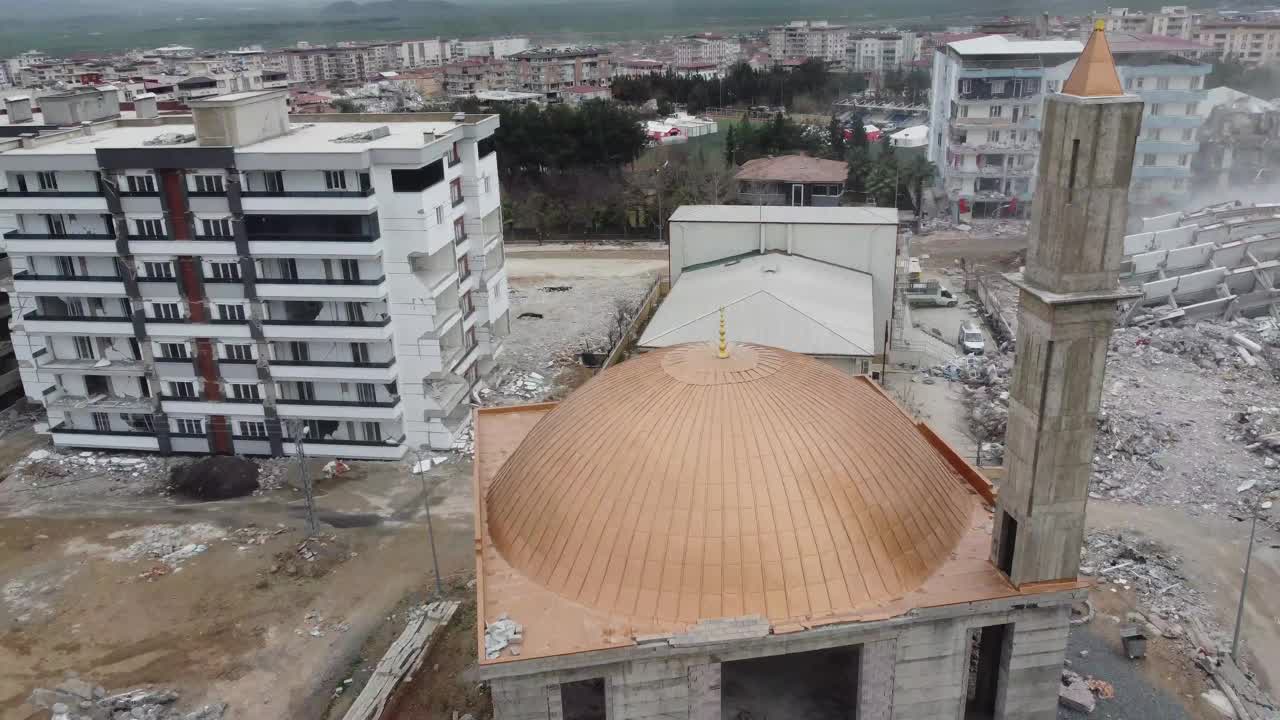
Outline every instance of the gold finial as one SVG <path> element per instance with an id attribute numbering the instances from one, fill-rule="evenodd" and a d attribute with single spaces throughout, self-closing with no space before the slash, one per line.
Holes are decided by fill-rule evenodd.
<path id="1" fill-rule="evenodd" d="M 1094 25 L 1094 29 L 1100 31 L 1104 31 L 1106 26 L 1105 20 L 1101 19 L 1097 19 Z"/>
<path id="2" fill-rule="evenodd" d="M 729 358 L 726 337 L 726 330 L 725 311 L 722 306 L 720 309 L 719 328 L 719 343 L 717 357 L 721 359 Z"/>

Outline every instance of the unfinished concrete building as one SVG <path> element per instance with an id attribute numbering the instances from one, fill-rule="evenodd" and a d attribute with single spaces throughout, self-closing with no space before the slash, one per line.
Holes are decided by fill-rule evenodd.
<path id="1" fill-rule="evenodd" d="M 1232 190 L 1259 190 L 1274 186 L 1279 179 L 1275 170 L 1280 167 L 1280 106 L 1225 87 L 1219 87 L 1208 92 L 1211 110 L 1199 132 L 1199 151 L 1193 158 L 1192 168 L 1194 181 L 1198 188 L 1211 191 L 1224 192 Z"/>
<path id="2" fill-rule="evenodd" d="M 1034 226 L 1025 274 L 1012 278 L 1023 290 L 1011 409 L 1009 474 L 997 497 L 985 480 L 927 426 L 914 420 L 867 378 L 849 376 L 815 359 L 775 348 L 733 341 L 732 324 L 714 340 L 657 349 L 609 369 L 560 403 L 477 411 L 476 530 L 479 674 L 489 682 L 499 720 L 794 718 L 880 720 L 954 718 L 1053 719 L 1072 603 L 1086 591 L 1077 576 L 1095 424 L 1115 303 L 1126 296 L 1117 283 L 1129 185 L 1142 102 L 1123 94 L 1100 32 L 1061 94 L 1048 99 Z"/>
<path id="3" fill-rule="evenodd" d="M 1124 309 L 1123 320 L 1127 323 L 1162 322 L 1258 315 L 1280 311 L 1276 304 L 1280 294 L 1276 273 L 1280 265 L 1280 203 L 1249 205 L 1226 203 L 1190 213 L 1174 213 L 1142 219 L 1141 231 L 1125 236 L 1122 281 L 1141 294 Z"/>

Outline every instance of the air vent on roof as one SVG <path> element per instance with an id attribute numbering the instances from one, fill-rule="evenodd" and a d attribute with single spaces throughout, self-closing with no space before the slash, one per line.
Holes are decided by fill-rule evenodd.
<path id="1" fill-rule="evenodd" d="M 453 121 L 458 122 L 464 122 L 466 119 L 466 113 L 462 112 L 454 113 Z"/>
<path id="2" fill-rule="evenodd" d="M 196 135 L 193 133 L 180 133 L 172 132 L 170 133 L 164 133 L 152 138 L 143 141 L 143 144 L 148 146 L 163 145 L 175 145 L 188 143 L 196 141 Z"/>
<path id="3" fill-rule="evenodd" d="M 342 143 L 357 143 L 368 142 L 382 138 L 390 135 L 390 131 L 388 126 L 384 125 L 371 128 L 368 130 L 339 137 L 334 139 L 333 142 Z"/>

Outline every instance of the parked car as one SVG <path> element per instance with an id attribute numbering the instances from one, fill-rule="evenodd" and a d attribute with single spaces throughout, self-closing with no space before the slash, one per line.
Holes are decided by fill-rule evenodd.
<path id="1" fill-rule="evenodd" d="M 909 305 L 926 305 L 952 307 L 958 304 L 958 300 L 950 290 L 935 281 L 924 283 L 914 283 L 907 286 L 905 293 L 905 298 Z"/>
<path id="2" fill-rule="evenodd" d="M 985 351 L 985 337 L 975 322 L 968 320 L 960 324 L 957 340 L 957 344 L 962 353 L 982 355 Z"/>

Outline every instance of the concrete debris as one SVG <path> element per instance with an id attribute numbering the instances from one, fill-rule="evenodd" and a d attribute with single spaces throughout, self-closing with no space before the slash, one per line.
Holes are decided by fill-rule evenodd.
<path id="1" fill-rule="evenodd" d="M 331 633 L 345 633 L 350 629 L 350 625 L 343 621 L 326 620 L 324 616 L 314 611 L 306 613 L 303 626 L 294 630 L 295 635 L 316 638 L 322 638 Z"/>
<path id="2" fill-rule="evenodd" d="M 1138 534 L 1124 534 L 1095 530 L 1089 532 L 1082 550 L 1081 573 L 1093 575 L 1100 581 L 1133 590 L 1148 611 L 1142 620 L 1145 624 L 1152 615 L 1159 617 L 1159 624 L 1154 623 L 1154 634 L 1166 634 L 1174 632 L 1171 627 L 1192 617 L 1205 617 L 1208 613 L 1206 601 L 1181 572 L 1181 559 L 1170 553 L 1161 545 Z"/>
<path id="3" fill-rule="evenodd" d="M 1068 709 L 1088 714 L 1093 712 L 1096 706 L 1096 699 L 1085 679 L 1077 673 L 1065 669 L 1062 674 L 1062 679 L 1059 689 L 1059 704 Z"/>
<path id="4" fill-rule="evenodd" d="M 427 459 L 415 462 L 411 470 L 411 474 L 418 475 L 426 472 L 435 466 L 448 460 L 448 456 L 434 456 Z"/>
<path id="5" fill-rule="evenodd" d="M 208 523 L 195 523 L 187 525 L 156 525 L 117 531 L 107 536 L 111 539 L 136 538 L 134 542 L 108 555 L 113 561 L 130 561 L 144 559 L 156 560 L 171 569 L 176 569 L 184 562 L 205 552 L 210 541 L 224 538 L 228 534 L 225 530 Z"/>
<path id="6" fill-rule="evenodd" d="M 493 622 L 486 625 L 485 634 L 485 650 L 487 659 L 495 659 L 501 656 L 502 650 L 510 648 L 509 652 L 513 655 L 519 655 L 523 629 L 520 624 L 512 620 L 504 613 Z"/>
<path id="7" fill-rule="evenodd" d="M 1227 720 L 1231 720 L 1236 718 L 1236 714 L 1230 702 L 1224 693 L 1217 689 L 1212 689 L 1200 694 L 1200 697 L 1209 708 L 1218 714 L 1217 715 Z"/>
<path id="8" fill-rule="evenodd" d="M 189 711 L 181 711 L 176 706 L 180 694 L 174 690 L 145 687 L 108 694 L 106 690 L 82 679 L 76 673 L 68 673 L 68 678 L 54 689 L 36 688 L 28 698 L 29 705 L 49 711 L 52 719 L 63 720 L 221 720 L 228 709 L 225 703 L 214 703 Z"/>

